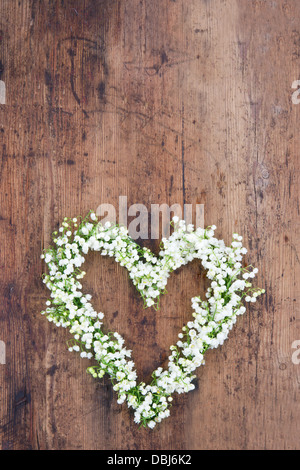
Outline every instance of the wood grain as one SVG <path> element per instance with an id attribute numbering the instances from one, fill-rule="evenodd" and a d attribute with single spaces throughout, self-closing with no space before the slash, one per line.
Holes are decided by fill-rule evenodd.
<path id="1" fill-rule="evenodd" d="M 6 343 L 6 365 L 0 365 L 0 432 L 2 449 L 176 449 L 299 449 L 299 403 L 300 365 L 292 364 L 292 342 L 300 339 L 299 292 L 299 132 L 300 106 L 291 104 L 292 82 L 300 78 L 300 3 L 295 0 L 126 0 L 0 0 L 0 79 L 6 84 L 6 104 L 0 105 L 0 139 L 1 155 L 0 178 L 1 276 L 0 339 Z M 220 349 L 208 352 L 205 366 L 197 372 L 197 391 L 177 397 L 169 419 L 154 431 L 138 429 L 127 409 L 118 405 L 108 380 L 96 381 L 85 372 L 88 362 L 67 351 L 68 333 L 49 324 L 40 314 L 48 294 L 40 280 L 45 268 L 40 258 L 41 250 L 49 244 L 51 233 L 65 217 L 83 214 L 105 202 L 118 206 L 119 195 L 127 195 L 129 204 L 142 203 L 150 210 L 151 204 L 205 204 L 205 225 L 217 224 L 217 236 L 229 243 L 234 230 L 242 234 L 249 253 L 246 260 L 259 268 L 258 284 L 266 289 L 266 295 L 239 320 L 228 341 Z M 190 317 L 190 297 L 205 289 L 205 277 L 195 262 L 172 276 L 167 295 L 162 298 L 160 311 L 145 309 L 123 270 L 109 259 L 100 259 L 92 253 L 84 286 L 93 294 L 95 306 L 107 313 L 107 325 L 123 334 L 132 350 L 140 377 L 149 378 L 151 371 L 167 358 L 168 350 L 182 324 Z M 158 251 L 158 240 L 146 240 L 142 243 Z"/>

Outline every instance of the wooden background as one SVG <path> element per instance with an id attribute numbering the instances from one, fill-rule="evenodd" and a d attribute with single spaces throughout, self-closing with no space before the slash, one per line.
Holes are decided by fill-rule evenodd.
<path id="1" fill-rule="evenodd" d="M 300 339 L 299 292 L 299 133 L 300 105 L 292 104 L 292 82 L 300 78 L 300 1 L 287 0 L 0 0 L 0 47 L 1 77 L 7 88 L 6 104 L 0 106 L 1 165 L 0 170 L 0 268 L 0 339 L 6 343 L 6 365 L 0 365 L 0 432 L 2 449 L 289 449 L 299 448 L 299 401 L 300 365 L 292 363 L 292 342 Z M 246 260 L 259 268 L 258 283 L 267 293 L 239 319 L 227 342 L 220 349 L 207 352 L 206 365 L 197 372 L 197 390 L 177 397 L 169 418 L 153 431 L 136 427 L 126 406 L 119 407 L 108 380 L 96 381 L 85 372 L 90 362 L 67 350 L 68 331 L 56 328 L 40 315 L 49 293 L 40 280 L 45 268 L 39 254 L 50 243 L 50 234 L 66 216 L 82 214 L 104 202 L 118 206 L 118 195 L 127 195 L 129 204 L 142 203 L 149 209 L 153 203 L 205 204 L 205 225 L 217 224 L 216 235 L 229 243 L 234 230 L 242 234 L 249 253 Z M 142 302 L 124 271 L 111 260 L 91 254 L 84 288 L 93 294 L 95 305 L 106 313 L 107 326 L 120 332 L 128 340 L 140 377 L 148 380 L 153 369 L 164 362 L 181 326 L 191 315 L 190 298 L 206 288 L 206 281 L 196 262 L 180 270 L 169 279 L 168 294 L 162 298 L 160 311 L 142 309 Z M 157 251 L 159 242 L 149 240 L 142 243 Z"/>

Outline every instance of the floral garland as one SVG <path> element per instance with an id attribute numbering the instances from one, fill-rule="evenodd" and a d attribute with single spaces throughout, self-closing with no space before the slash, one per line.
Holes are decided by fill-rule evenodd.
<path id="1" fill-rule="evenodd" d="M 58 232 L 54 232 L 53 237 L 54 246 L 47 249 L 41 256 L 48 266 L 49 274 L 45 274 L 43 281 L 51 292 L 51 297 L 46 303 L 46 309 L 42 313 L 57 326 L 69 328 L 73 338 L 68 350 L 80 352 L 81 357 L 93 359 L 98 363 L 86 369 L 94 378 L 102 378 L 106 373 L 110 376 L 114 390 L 118 393 L 118 404 L 125 403 L 134 410 L 134 421 L 150 428 L 169 416 L 173 393 L 187 392 L 194 389 L 195 370 L 204 363 L 204 353 L 208 350 L 222 345 L 236 321 L 238 315 L 243 314 L 246 309 L 241 301 L 255 302 L 264 289 L 253 288 L 249 279 L 254 278 L 258 270 L 250 266 L 242 268 L 242 256 L 248 252 L 242 245 L 242 237 L 233 233 L 233 241 L 228 248 L 223 241 L 214 237 L 215 226 L 194 229 L 193 225 L 186 225 L 185 221 L 174 217 L 172 223 L 174 230 L 169 239 L 162 239 L 160 252 L 157 257 L 148 248 L 142 248 L 128 236 L 128 230 L 121 226 L 99 223 L 95 213 L 91 211 L 83 220 L 81 217 L 70 219 L 65 218 Z M 80 269 L 85 260 L 84 256 L 90 249 L 113 258 L 128 270 L 131 279 L 143 298 L 145 307 L 151 306 L 158 308 L 159 297 L 165 290 L 168 278 L 171 272 L 195 259 L 199 259 L 207 272 L 207 276 L 211 281 L 211 286 L 207 289 L 206 300 L 196 297 L 192 298 L 193 320 L 188 322 L 179 334 L 179 341 L 170 347 L 170 355 L 167 370 L 160 367 L 153 372 L 151 384 L 138 383 L 134 363 L 131 359 L 131 351 L 124 347 L 124 339 L 116 332 L 104 332 L 102 328 L 104 313 L 95 311 L 90 301 L 91 295 L 82 293 L 82 285 L 80 281 L 86 273 Z"/>

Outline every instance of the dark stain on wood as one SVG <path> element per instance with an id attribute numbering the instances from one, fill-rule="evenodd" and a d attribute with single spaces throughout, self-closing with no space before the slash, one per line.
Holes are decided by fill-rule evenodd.
<path id="1" fill-rule="evenodd" d="M 100 102 L 106 103 L 105 92 L 105 83 L 106 82 L 102 81 L 98 84 L 97 89 L 98 95 Z"/>

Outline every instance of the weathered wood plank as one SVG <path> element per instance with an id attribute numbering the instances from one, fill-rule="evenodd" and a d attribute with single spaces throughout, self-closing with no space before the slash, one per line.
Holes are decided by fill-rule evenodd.
<path id="1" fill-rule="evenodd" d="M 0 339 L 6 342 L 6 365 L 0 365 L 0 432 L 2 449 L 270 449 L 299 447 L 297 433 L 299 414 L 299 366 L 291 362 L 291 343 L 300 338 L 299 315 L 296 304 L 299 294 L 299 171 L 297 122 L 300 108 L 291 102 L 292 82 L 300 78 L 299 30 L 300 4 L 292 0 L 263 1 L 229 0 L 131 0 L 123 1 L 61 0 L 0 0 L 0 79 L 6 84 L 6 104 L 0 104 L 0 222 L 2 238 L 0 251 L 1 281 Z M 97 382 L 85 373 L 88 362 L 67 351 L 68 332 L 56 329 L 39 314 L 48 295 L 40 280 L 44 267 L 39 254 L 50 241 L 50 235 L 65 215 L 82 214 L 104 202 L 118 206 L 119 195 L 127 195 L 128 205 L 142 203 L 150 210 L 151 204 L 205 204 L 205 224 L 217 224 L 217 235 L 229 243 L 232 232 L 241 232 L 249 249 L 248 261 L 259 267 L 259 282 L 267 294 L 239 320 L 226 345 L 208 353 L 205 367 L 198 371 L 197 391 L 176 398 L 171 417 L 154 432 L 137 428 L 127 410 L 118 406 L 108 380 Z M 123 270 L 108 259 L 99 259 L 92 253 L 84 286 L 93 294 L 95 305 L 106 313 L 108 327 L 116 329 L 127 339 L 141 377 L 149 378 L 152 370 L 164 361 L 182 323 L 190 318 L 190 298 L 204 288 L 206 281 L 195 262 L 172 276 L 167 295 L 162 298 L 160 311 L 145 309 Z M 158 240 L 146 240 L 142 243 L 158 251 Z"/>

